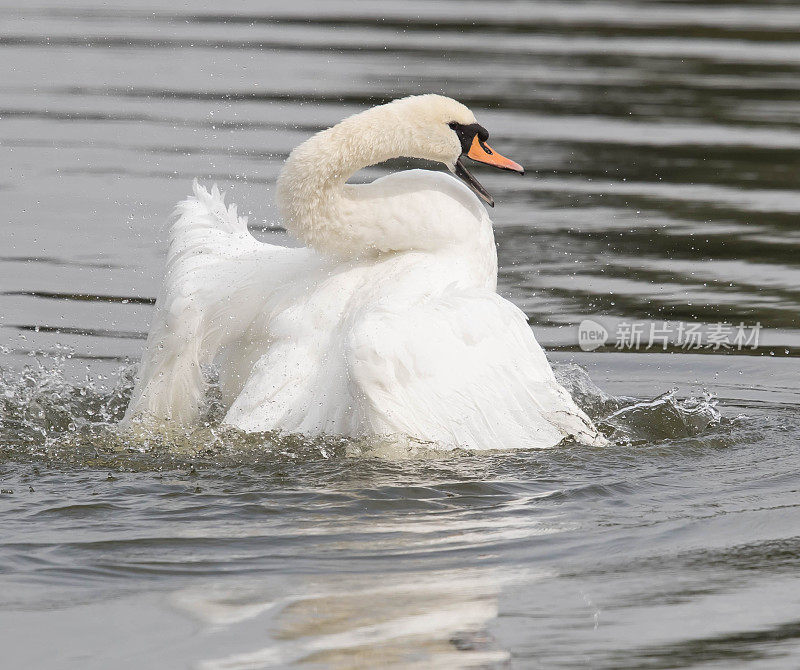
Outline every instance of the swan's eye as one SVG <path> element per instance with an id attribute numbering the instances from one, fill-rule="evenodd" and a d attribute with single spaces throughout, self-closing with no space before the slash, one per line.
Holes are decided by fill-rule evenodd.
<path id="1" fill-rule="evenodd" d="M 488 131 L 478 123 L 468 124 L 461 124 L 456 122 L 452 122 L 448 124 L 450 128 L 454 130 L 458 137 L 461 145 L 463 154 L 468 153 L 476 136 L 483 143 L 488 139 L 489 135 Z"/>

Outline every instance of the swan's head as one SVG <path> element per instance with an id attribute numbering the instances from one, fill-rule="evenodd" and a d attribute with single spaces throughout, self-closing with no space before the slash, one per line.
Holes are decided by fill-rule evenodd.
<path id="1" fill-rule="evenodd" d="M 468 159 L 521 174 L 525 172 L 522 166 L 498 153 L 487 144 L 489 132 L 477 122 L 473 113 L 464 105 L 448 97 L 430 94 L 399 99 L 386 106 L 396 113 L 398 123 L 396 130 L 407 134 L 407 156 L 442 162 L 457 176 L 465 182 L 478 196 L 491 206 L 495 204 L 491 196 L 466 168 L 464 159 Z"/>

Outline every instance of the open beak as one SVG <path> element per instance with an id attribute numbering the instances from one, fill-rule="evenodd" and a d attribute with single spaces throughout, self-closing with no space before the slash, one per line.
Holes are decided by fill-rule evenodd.
<path id="1" fill-rule="evenodd" d="M 479 139 L 477 134 L 473 140 L 469 151 L 461 155 L 456 162 L 454 173 L 460 178 L 481 198 L 490 206 L 494 207 L 494 200 L 481 184 L 471 175 L 464 165 L 463 160 L 464 155 L 475 161 L 524 175 L 524 168 L 517 163 L 501 155 Z"/>

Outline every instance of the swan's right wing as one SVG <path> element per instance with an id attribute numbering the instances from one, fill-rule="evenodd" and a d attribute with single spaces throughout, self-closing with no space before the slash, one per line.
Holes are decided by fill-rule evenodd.
<path id="1" fill-rule="evenodd" d="M 195 180 L 193 184 L 194 195 L 178 204 L 170 234 L 165 275 L 132 397 L 125 418 L 145 417 L 159 421 L 170 420 L 180 424 L 188 424 L 195 420 L 205 387 L 201 366 L 211 363 L 221 347 L 238 339 L 263 310 L 266 303 L 280 284 L 315 262 L 314 253 L 307 249 L 294 249 L 261 243 L 248 232 L 246 218 L 237 216 L 235 205 L 227 207 L 216 185 L 209 192 Z"/>
<path id="2" fill-rule="evenodd" d="M 430 441 L 483 449 L 553 446 L 569 435 L 587 444 L 605 444 L 605 440 L 556 380 L 544 353 L 534 338 L 523 312 L 492 291 L 465 288 L 402 310 L 374 309 L 363 316 L 353 330 L 348 346 L 349 366 L 372 433 L 413 435 Z"/>

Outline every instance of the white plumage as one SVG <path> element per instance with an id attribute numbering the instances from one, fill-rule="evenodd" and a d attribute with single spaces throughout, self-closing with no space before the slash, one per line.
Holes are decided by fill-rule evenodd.
<path id="1" fill-rule="evenodd" d="M 171 231 L 166 273 L 136 385 L 125 419 L 192 425 L 205 389 L 200 366 L 217 362 L 227 413 L 223 423 L 245 430 L 360 437 L 402 435 L 444 446 L 489 449 L 554 446 L 568 435 L 594 445 L 605 441 L 555 378 L 521 311 L 496 293 L 496 255 L 491 223 L 482 204 L 469 188 L 446 173 L 416 170 L 397 173 L 364 185 L 346 185 L 347 178 L 360 168 L 400 155 L 438 160 L 453 168 L 463 149 L 449 123 L 475 124 L 474 116 L 465 106 L 442 96 L 415 96 L 368 110 L 312 137 L 292 153 L 279 181 L 279 201 L 287 228 L 309 246 L 295 249 L 263 244 L 252 237 L 233 206 L 227 207 L 216 186 L 209 192 L 194 182 L 194 195 L 179 204 Z"/>

